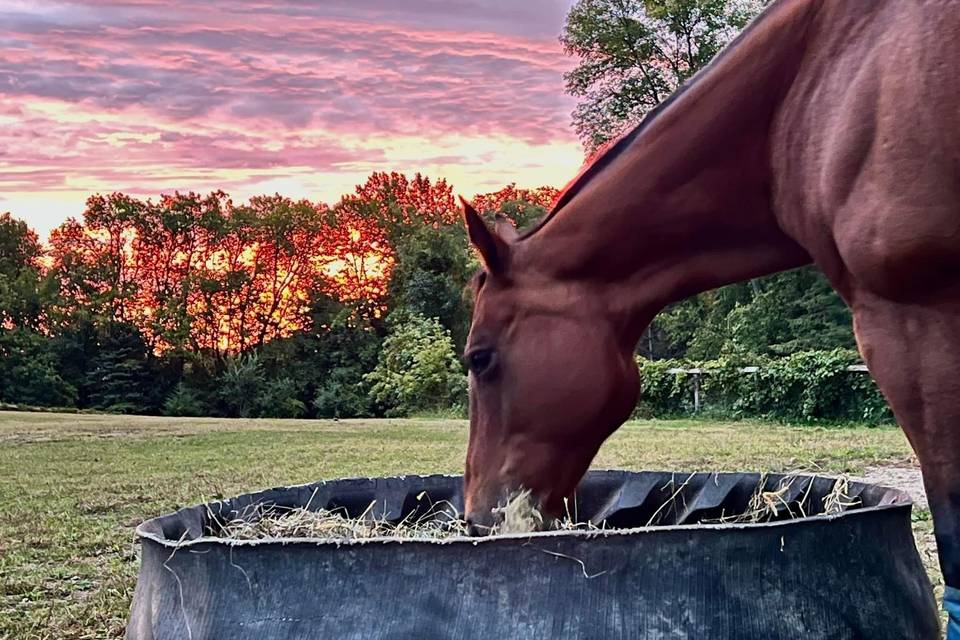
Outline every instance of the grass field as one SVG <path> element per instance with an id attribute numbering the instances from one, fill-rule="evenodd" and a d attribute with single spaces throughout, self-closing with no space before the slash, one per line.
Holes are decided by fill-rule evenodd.
<path id="1" fill-rule="evenodd" d="M 329 422 L 325 421 L 189 419 L 0 412 L 0 638 L 121 638 L 138 568 L 138 551 L 132 531 L 141 520 L 187 505 L 277 485 L 302 483 L 332 477 L 460 471 L 466 444 L 466 424 L 461 421 L 378 420 Z M 597 467 L 648 469 L 858 472 L 877 465 L 910 466 L 912 457 L 904 436 L 895 428 L 818 428 L 749 423 L 714 423 L 690 421 L 652 421 L 627 424 L 606 444 L 596 462 Z M 916 530 L 930 560 L 930 515 L 920 512 L 915 514 Z"/>

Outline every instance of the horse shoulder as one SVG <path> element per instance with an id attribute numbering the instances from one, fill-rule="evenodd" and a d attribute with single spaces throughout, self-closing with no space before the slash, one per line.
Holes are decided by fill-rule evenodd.
<path id="1" fill-rule="evenodd" d="M 902 297 L 955 280 L 960 274 L 960 108 L 960 77 L 952 67 L 960 57 L 960 12 L 944 12 L 955 0 L 931 0 L 919 3 L 884 3 L 885 10 L 867 18 L 847 44 L 841 45 L 842 34 L 829 34 L 821 40 L 823 56 L 801 73 L 778 121 L 773 150 L 781 223 L 830 275 L 891 297 Z"/>

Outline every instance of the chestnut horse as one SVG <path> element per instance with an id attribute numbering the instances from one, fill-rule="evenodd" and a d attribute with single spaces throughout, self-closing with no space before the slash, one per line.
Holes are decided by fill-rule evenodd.
<path id="1" fill-rule="evenodd" d="M 493 230 L 464 202 L 469 235 L 485 266 L 475 282 L 476 307 L 465 355 L 470 372 L 470 434 L 465 473 L 466 511 L 475 532 L 492 524 L 491 508 L 520 486 L 531 490 L 545 512 L 558 514 L 606 438 L 626 420 L 638 397 L 638 373 L 633 358 L 635 346 L 654 315 L 668 304 L 701 291 L 814 262 L 852 309 L 858 348 L 919 458 L 933 515 L 949 610 L 960 601 L 960 348 L 960 0 L 779 0 L 690 82 L 577 176 L 539 225 L 521 237 L 504 219 Z"/>

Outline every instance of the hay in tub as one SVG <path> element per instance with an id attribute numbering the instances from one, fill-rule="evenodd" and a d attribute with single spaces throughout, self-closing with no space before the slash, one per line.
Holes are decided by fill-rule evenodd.
<path id="1" fill-rule="evenodd" d="M 261 504 L 254 505 L 229 520 L 222 520 L 209 511 L 210 524 L 207 529 L 207 535 L 238 540 L 257 540 L 283 538 L 304 538 L 344 541 L 380 538 L 415 539 L 443 539 L 468 535 L 466 525 L 455 506 L 447 501 L 431 502 L 425 492 L 416 497 L 425 504 L 425 509 L 398 522 L 372 516 L 376 503 L 372 502 L 362 514 L 353 518 L 343 509 L 312 509 L 309 501 L 305 507 L 292 508 Z M 848 496 L 849 485 L 846 477 L 838 478 L 819 509 L 809 500 L 812 483 L 803 495 L 789 503 L 785 497 L 797 477 L 784 477 L 775 488 L 769 488 L 765 474 L 760 480 L 744 511 L 709 520 L 702 520 L 704 524 L 757 523 L 804 517 L 812 513 L 830 514 L 839 513 L 859 504 L 859 500 Z M 544 529 L 557 530 L 602 530 L 605 525 L 579 521 L 568 505 L 564 516 L 548 522 L 537 508 L 529 490 L 517 492 L 507 503 L 493 509 L 500 522 L 487 535 L 524 534 Z M 679 507 L 685 484 L 668 495 L 647 524 L 652 526 L 660 513 Z"/>

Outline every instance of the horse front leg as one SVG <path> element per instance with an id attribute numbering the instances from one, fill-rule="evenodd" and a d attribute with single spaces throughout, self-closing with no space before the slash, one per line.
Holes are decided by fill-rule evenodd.
<path id="1" fill-rule="evenodd" d="M 900 304 L 867 294 L 855 295 L 853 304 L 855 333 L 861 353 L 918 457 L 934 523 L 939 559 L 946 585 L 944 607 L 949 615 L 948 640 L 960 640 L 960 292 L 936 303 Z"/>

